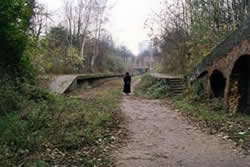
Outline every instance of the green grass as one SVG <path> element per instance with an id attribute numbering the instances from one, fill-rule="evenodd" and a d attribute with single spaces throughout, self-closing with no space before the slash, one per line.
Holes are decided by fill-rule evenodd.
<path id="1" fill-rule="evenodd" d="M 24 166 L 51 166 L 55 165 L 86 166 L 107 166 L 110 161 L 104 149 L 108 143 L 112 142 L 112 132 L 117 126 L 117 121 L 115 121 L 115 111 L 119 110 L 120 90 L 115 87 L 111 89 L 104 89 L 98 93 L 104 96 L 98 96 L 91 98 L 86 97 L 82 98 L 58 96 L 43 90 L 26 85 L 22 85 L 17 92 L 13 87 L 9 87 L 9 92 L 4 95 L 0 95 L 0 100 L 2 104 L 0 114 L 0 166 L 17 166 L 21 164 Z M 8 106 L 3 104 L 8 102 Z M 0 88 L 0 91 L 5 91 Z"/>

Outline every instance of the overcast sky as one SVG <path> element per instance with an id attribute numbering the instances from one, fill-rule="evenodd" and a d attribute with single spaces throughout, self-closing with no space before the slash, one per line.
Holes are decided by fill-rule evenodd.
<path id="1" fill-rule="evenodd" d="M 148 40 L 147 32 L 144 28 L 144 23 L 147 18 L 152 14 L 152 11 L 157 11 L 159 8 L 161 0 L 109 0 L 109 3 L 112 8 L 109 12 L 109 23 L 106 25 L 107 29 L 112 35 L 117 45 L 121 45 L 122 44 L 127 46 L 133 53 L 138 54 L 138 46 L 141 41 Z M 63 5 L 63 0 L 39 0 L 40 3 L 46 4 L 51 12 L 58 16 L 59 12 Z"/>

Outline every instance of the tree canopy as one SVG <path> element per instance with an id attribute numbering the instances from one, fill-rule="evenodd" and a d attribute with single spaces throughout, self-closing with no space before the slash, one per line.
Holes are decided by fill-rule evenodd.
<path id="1" fill-rule="evenodd" d="M 0 58 L 0 64 L 1 72 L 16 73 L 18 73 L 19 69 L 20 62 L 22 58 L 23 53 L 25 49 L 28 36 L 27 35 L 29 32 L 30 20 L 34 11 L 32 9 L 34 1 L 30 0 L 5 0 L 0 2 Z"/>

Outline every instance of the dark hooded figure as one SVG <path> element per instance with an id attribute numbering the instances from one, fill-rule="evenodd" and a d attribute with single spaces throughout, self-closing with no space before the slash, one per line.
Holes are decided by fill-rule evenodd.
<path id="1" fill-rule="evenodd" d="M 127 94 L 128 96 L 130 92 L 131 94 L 131 77 L 129 73 L 127 71 L 124 78 L 124 87 L 123 92 Z"/>

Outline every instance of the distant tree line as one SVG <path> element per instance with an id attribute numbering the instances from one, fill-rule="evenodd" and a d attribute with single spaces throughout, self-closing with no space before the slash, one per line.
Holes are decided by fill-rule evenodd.
<path id="1" fill-rule="evenodd" d="M 44 5 L 40 4 L 35 0 L 6 0 L 0 2 L 0 69 L 2 75 L 7 75 L 16 77 L 23 76 L 30 78 L 42 73 L 76 73 L 99 72 L 122 72 L 128 67 L 128 63 L 127 58 L 134 55 L 124 46 L 116 47 L 112 37 L 105 28 L 105 24 L 108 20 L 106 13 L 108 9 L 108 0 L 68 0 L 64 1 L 64 6 L 62 10 L 62 21 L 52 27 L 50 23 L 54 21 L 52 15 Z"/>
<path id="2" fill-rule="evenodd" d="M 50 19 L 50 15 L 42 5 L 38 4 L 35 17 L 33 17 L 33 29 L 34 36 L 38 41 L 38 47 L 40 50 L 40 54 L 35 54 L 34 63 L 38 67 L 40 63 L 40 71 L 50 73 L 70 73 L 103 72 L 108 71 L 119 72 L 123 71 L 127 68 L 128 64 L 125 57 L 132 56 L 131 52 L 124 46 L 119 47 L 115 46 L 112 37 L 104 27 L 106 22 L 108 22 L 108 18 L 106 15 L 108 0 L 64 0 L 64 6 L 62 10 L 64 19 L 56 26 L 50 26 L 46 25 Z"/>

